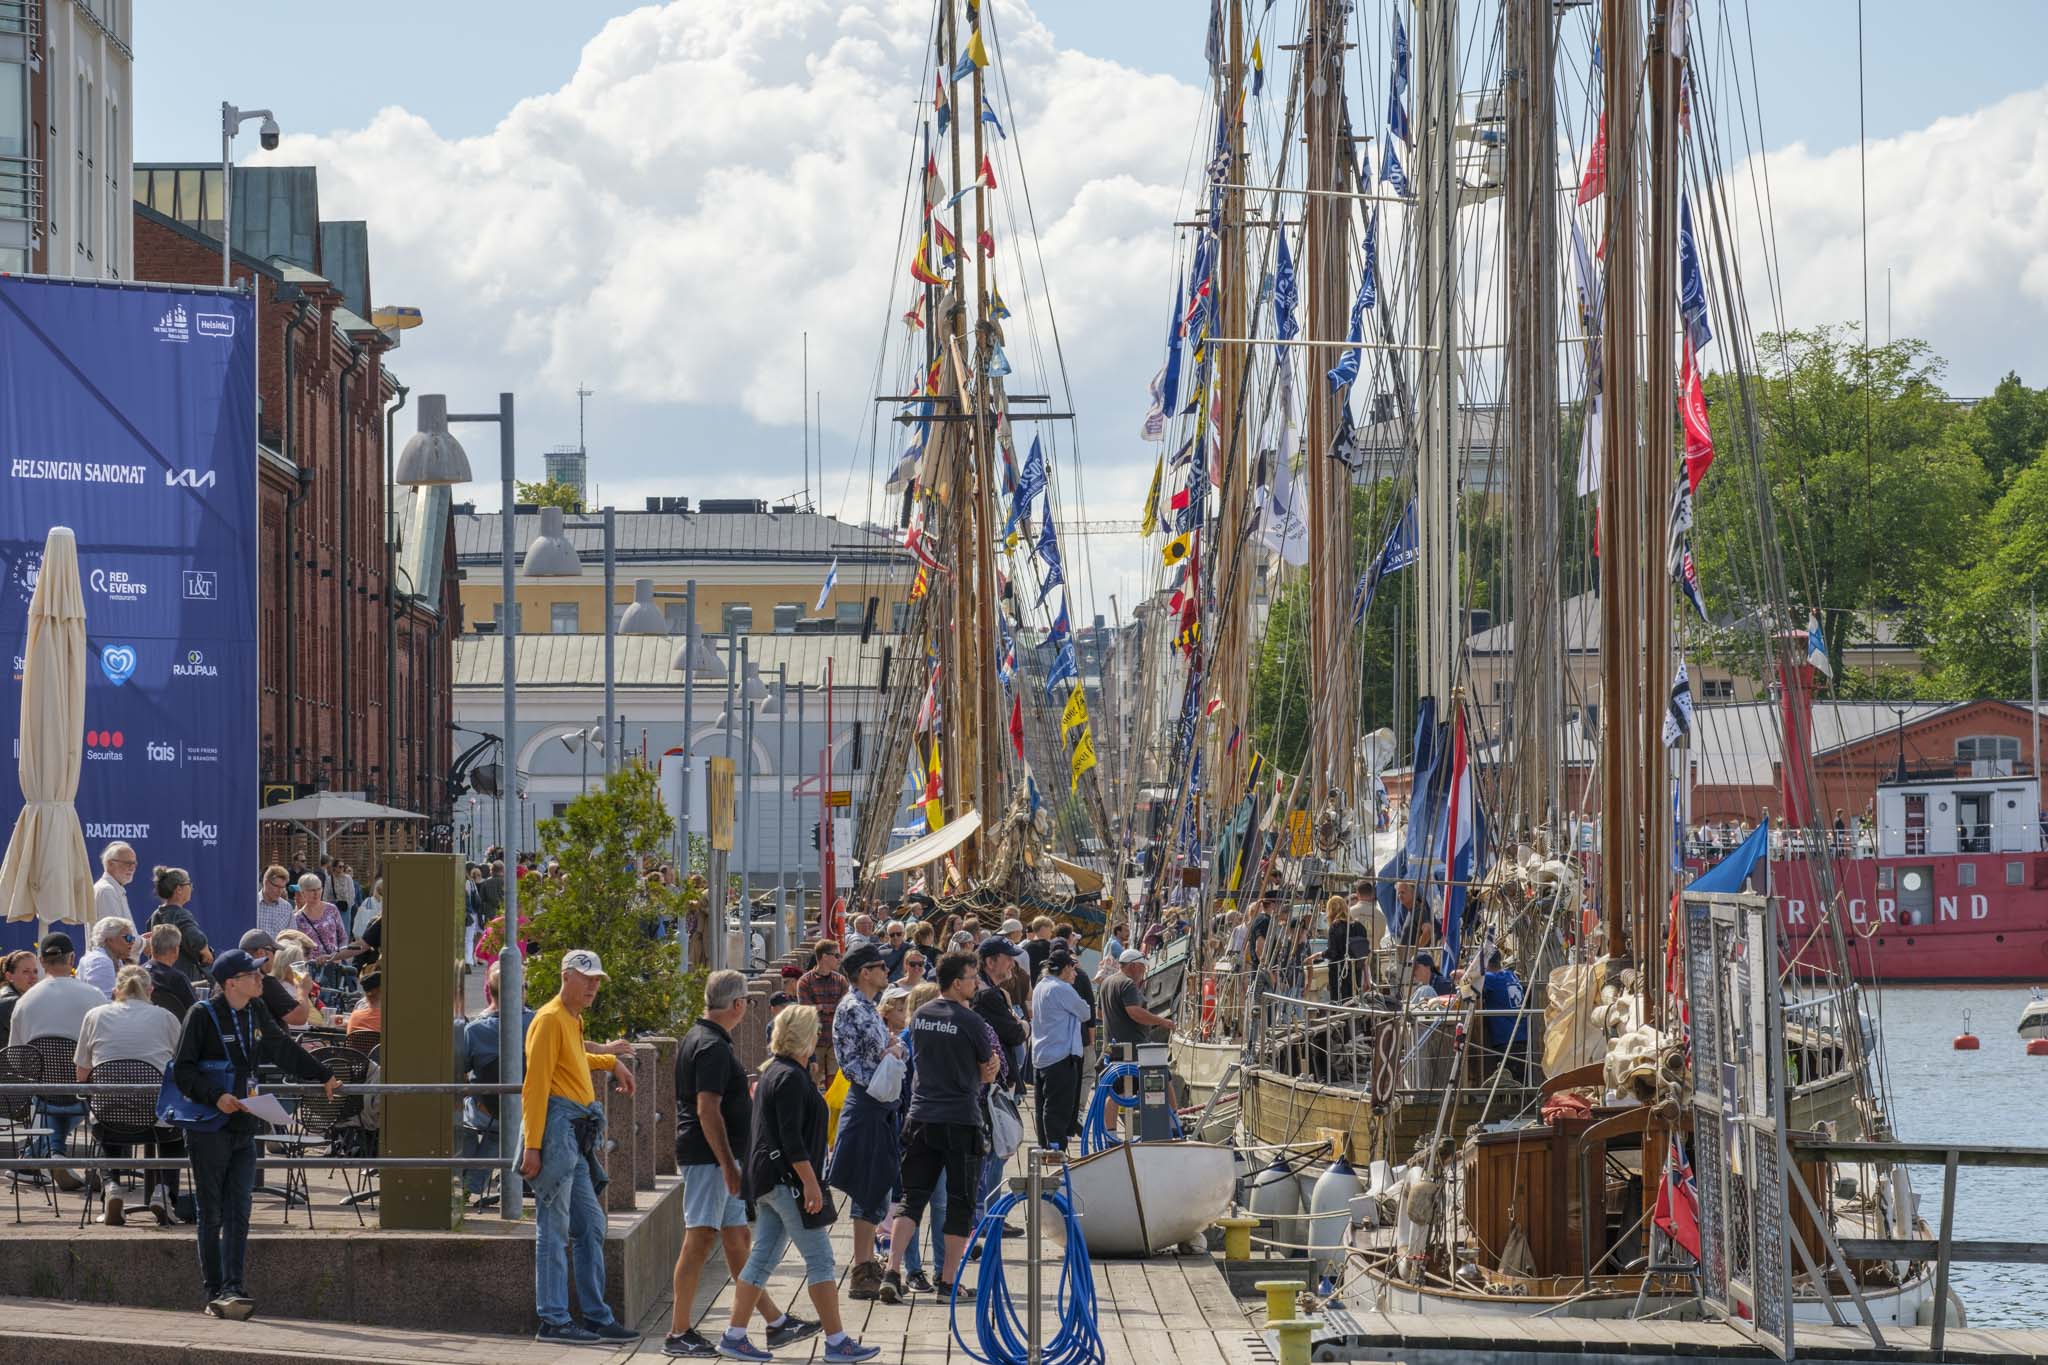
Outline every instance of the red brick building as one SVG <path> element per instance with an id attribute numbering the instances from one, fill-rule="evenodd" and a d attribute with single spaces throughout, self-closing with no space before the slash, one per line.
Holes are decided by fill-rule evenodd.
<path id="1" fill-rule="evenodd" d="M 367 236 L 361 223 L 320 223 L 310 168 L 237 170 L 234 281 L 255 280 L 259 303 L 258 548 L 261 768 L 266 804 L 315 790 L 350 791 L 429 816 L 428 824 L 387 830 L 382 846 L 408 845 L 448 822 L 452 637 L 460 631 L 447 490 L 397 489 L 386 517 L 387 439 L 407 392 L 385 364 L 393 339 L 370 323 Z M 220 268 L 219 239 L 182 220 L 176 194 L 152 193 L 156 174 L 187 174 L 195 168 L 136 167 L 135 278 L 146 281 L 217 285 Z M 266 856 L 283 850 L 266 835 Z"/>

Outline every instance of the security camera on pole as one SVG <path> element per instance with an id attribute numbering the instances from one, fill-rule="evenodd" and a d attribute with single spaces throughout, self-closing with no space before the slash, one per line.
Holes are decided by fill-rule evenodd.
<path id="1" fill-rule="evenodd" d="M 244 111 L 227 102 L 223 102 L 221 127 L 222 143 L 221 241 L 222 245 L 222 284 L 224 288 L 232 283 L 230 269 L 232 229 L 232 141 L 244 123 L 260 118 L 259 139 L 263 150 L 275 150 L 279 144 L 281 131 L 271 111 L 267 109 Z"/>

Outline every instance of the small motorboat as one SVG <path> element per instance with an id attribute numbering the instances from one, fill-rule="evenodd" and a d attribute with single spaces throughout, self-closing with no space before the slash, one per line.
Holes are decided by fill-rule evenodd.
<path id="1" fill-rule="evenodd" d="M 2023 1040 L 2048 1039 L 2048 997 L 2037 987 L 2030 1002 L 2024 1008 L 2018 1024 L 2018 1033 Z"/>
<path id="2" fill-rule="evenodd" d="M 1230 1147 L 1195 1140 L 1112 1142 L 1102 1150 L 1071 1161 L 1067 1174 L 1076 1202 L 1076 1212 L 1087 1248 L 1092 1256 L 1145 1256 L 1159 1254 L 1185 1243 L 1200 1242 L 1206 1229 L 1224 1214 L 1232 1197 L 1236 1172 Z"/>

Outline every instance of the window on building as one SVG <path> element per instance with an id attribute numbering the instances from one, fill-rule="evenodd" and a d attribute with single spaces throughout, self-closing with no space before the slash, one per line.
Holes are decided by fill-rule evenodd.
<path id="1" fill-rule="evenodd" d="M 20 61 L 0 61 L 0 156 L 23 157 L 27 154 L 27 66 Z"/>
<path id="2" fill-rule="evenodd" d="M 124 191 L 121 176 L 119 106 L 109 99 L 105 107 L 105 158 L 102 169 L 105 192 L 105 237 L 103 260 L 109 275 L 118 275 L 121 257 L 119 246 L 122 225 L 125 220 L 122 212 Z"/>
<path id="3" fill-rule="evenodd" d="M 1491 683 L 1491 700 L 1496 705 L 1512 703 L 1514 694 L 1514 682 L 1497 680 Z"/>
<path id="4" fill-rule="evenodd" d="M 891 612 L 892 630 L 896 633 L 904 633 L 907 629 L 909 605 L 905 602 L 898 602 L 893 604 Z"/>
<path id="5" fill-rule="evenodd" d="M 1735 693 L 1733 680 L 1728 678 L 1703 678 L 1701 682 L 1701 698 L 1707 702 L 1733 702 Z"/>
<path id="6" fill-rule="evenodd" d="M 773 609 L 773 632 L 780 635 L 794 634 L 803 609 L 800 603 L 779 603 Z"/>
<path id="7" fill-rule="evenodd" d="M 744 603 L 725 603 L 721 609 L 722 630 L 728 634 L 740 634 L 751 633 L 753 614 L 751 605 Z"/>
<path id="8" fill-rule="evenodd" d="M 1956 869 L 1957 873 L 1957 882 L 1959 886 L 1972 886 L 1976 884 L 1976 864 L 1969 862 L 1959 862 Z"/>
<path id="9" fill-rule="evenodd" d="M 550 604 L 550 629 L 552 634 L 576 634 L 580 632 L 580 613 L 579 602 L 573 601 L 555 601 Z"/>
<path id="10" fill-rule="evenodd" d="M 2022 862 L 2014 860 L 2005 862 L 2005 885 L 2010 886 L 2021 886 L 2024 882 L 2024 866 Z"/>
<path id="11" fill-rule="evenodd" d="M 2008 773 L 2019 759 L 2020 743 L 2017 737 L 1993 735 L 1964 736 L 1956 741 L 1954 746 L 1955 758 L 1958 763 L 1990 763 L 2004 766 L 1993 770 Z"/>
<path id="12" fill-rule="evenodd" d="M 91 82 L 82 72 L 77 79 L 77 101 L 75 135 L 76 181 L 75 185 L 76 221 L 76 250 L 90 260 L 95 258 L 94 250 L 97 188 L 95 179 L 97 142 L 95 120 L 97 109 Z"/>
<path id="13" fill-rule="evenodd" d="M 857 632 L 862 626 L 865 613 L 865 604 L 860 601 L 835 603 L 835 628 L 841 632 Z"/>

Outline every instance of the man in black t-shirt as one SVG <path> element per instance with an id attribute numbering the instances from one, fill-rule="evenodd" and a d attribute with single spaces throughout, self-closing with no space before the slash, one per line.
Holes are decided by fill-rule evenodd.
<path id="1" fill-rule="evenodd" d="M 752 1247 L 735 1146 L 747 1142 L 752 1114 L 748 1077 L 732 1043 L 731 1031 L 746 1014 L 747 978 L 738 971 L 720 970 L 706 979 L 704 1014 L 679 1043 L 675 1063 L 676 1123 L 675 1150 L 684 1188 L 684 1235 L 674 1270 L 671 1328 L 663 1349 L 671 1356 L 706 1359 L 717 1355 L 717 1345 L 694 1330 L 692 1323 L 699 1277 L 715 1242 L 722 1242 L 729 1271 L 736 1279 Z M 768 1322 L 770 1349 L 794 1343 L 818 1331 L 818 1324 L 782 1314 L 765 1298 L 760 1309 Z"/>
<path id="2" fill-rule="evenodd" d="M 278 945 L 270 934 L 260 929 L 252 929 L 243 935 L 238 946 L 256 961 L 261 972 L 261 1000 L 265 1007 L 278 1022 L 290 1027 L 297 1027 L 306 1023 L 310 1016 L 310 1008 L 288 985 L 271 974 L 270 963 Z"/>
<path id="3" fill-rule="evenodd" d="M 912 1244 L 937 1182 L 943 1177 L 946 1189 L 945 1250 L 938 1292 L 949 1297 L 958 1274 L 975 1213 L 975 1178 L 984 1147 L 979 1099 L 981 1087 L 996 1080 L 1001 1061 L 992 1029 L 968 1003 L 980 985 L 976 955 L 952 952 L 940 960 L 935 977 L 942 996 L 920 1008 L 911 1020 L 912 1090 L 904 1131 L 900 1176 L 903 1198 L 892 1232 L 889 1267 L 878 1295 L 883 1303 L 898 1303 L 903 1295 L 901 1264 L 905 1249 Z"/>

